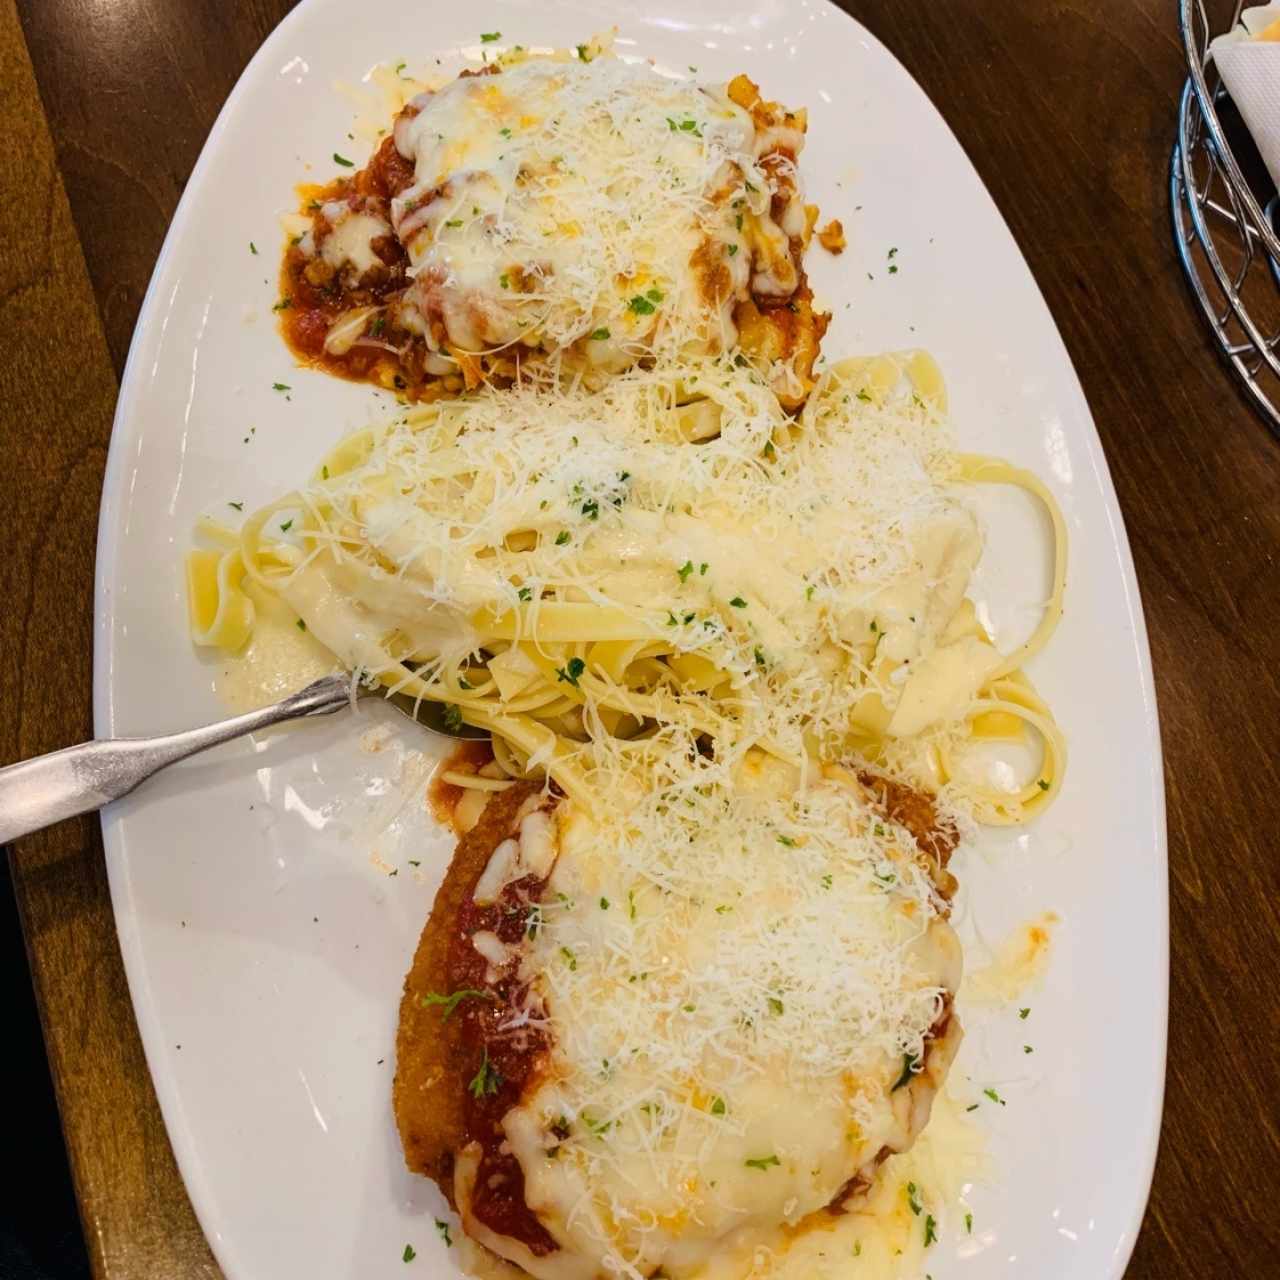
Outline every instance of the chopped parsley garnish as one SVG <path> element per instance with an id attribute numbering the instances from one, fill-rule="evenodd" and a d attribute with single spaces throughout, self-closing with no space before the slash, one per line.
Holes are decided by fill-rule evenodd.
<path id="1" fill-rule="evenodd" d="M 780 1161 L 776 1154 L 771 1154 L 765 1157 L 744 1160 L 745 1167 L 766 1171 L 770 1166 L 780 1166 Z"/>
<path id="2" fill-rule="evenodd" d="M 280 532 L 287 532 L 293 526 L 293 518 L 291 518 L 280 525 Z"/>
<path id="3" fill-rule="evenodd" d="M 699 567 L 699 575 L 703 576 L 707 573 L 709 566 L 707 562 L 702 562 Z"/>
<path id="4" fill-rule="evenodd" d="M 897 274 L 899 270 L 898 266 L 895 264 L 891 264 L 888 268 L 888 274 Z"/>
<path id="5" fill-rule="evenodd" d="M 895 258 L 898 252 L 897 247 L 891 247 L 888 251 L 887 255 L 889 259 Z"/>
<path id="6" fill-rule="evenodd" d="M 442 712 L 442 721 L 446 729 L 451 733 L 460 733 L 464 723 L 460 709 L 456 705 L 446 704 Z"/>
<path id="7" fill-rule="evenodd" d="M 1002 1099 L 994 1088 L 987 1088 L 983 1090 L 984 1095 L 994 1102 L 1002 1105 L 1006 1105 L 1005 1100 Z"/>
<path id="8" fill-rule="evenodd" d="M 499 130 L 501 136 L 508 139 L 512 137 L 512 130 L 508 127 L 505 127 Z"/>
<path id="9" fill-rule="evenodd" d="M 395 73 L 398 75 L 405 70 L 407 64 L 402 61 L 396 65 L 395 69 Z"/>
<path id="10" fill-rule="evenodd" d="M 445 222 L 445 228 L 455 228 L 463 225 L 463 219 L 450 219 Z"/>
<path id="11" fill-rule="evenodd" d="M 557 535 L 555 541 L 555 545 L 560 546 L 567 544 L 570 540 L 570 533 L 566 530 L 561 530 Z"/>
<path id="12" fill-rule="evenodd" d="M 341 154 L 334 152 L 332 157 L 334 162 L 344 167 L 354 167 L 354 162 L 342 156 Z"/>
<path id="13" fill-rule="evenodd" d="M 517 593 L 519 601 L 526 602 L 532 600 L 532 591 L 528 586 L 523 586 L 518 589 Z"/>
<path id="14" fill-rule="evenodd" d="M 682 582 L 685 582 L 694 571 L 694 567 L 691 561 L 686 561 L 684 565 L 677 570 L 677 574 Z"/>
<path id="15" fill-rule="evenodd" d="M 1049 790 L 1050 784 L 1046 779 L 1037 779 L 1037 785 L 1041 791 L 1045 791 Z"/>
<path id="16" fill-rule="evenodd" d="M 305 632 L 307 631 L 307 627 L 305 621 L 299 617 L 296 622 L 296 626 L 300 631 Z"/>
<path id="17" fill-rule="evenodd" d="M 710 1108 L 710 1113 L 717 1116 L 723 1116 L 726 1112 L 726 1105 L 725 1101 L 722 1097 L 718 1096 L 712 1100 Z"/>
<path id="18" fill-rule="evenodd" d="M 937 1241 L 936 1222 L 932 1215 L 926 1215 L 924 1227 L 924 1243 L 925 1247 L 929 1247 Z"/>
<path id="19" fill-rule="evenodd" d="M 416 1251 L 411 1244 L 406 1243 L 402 1255 L 402 1262 L 407 1263 L 413 1261 L 416 1256 Z"/>
<path id="20" fill-rule="evenodd" d="M 578 44 L 576 48 L 577 55 L 580 60 L 584 62 L 589 62 L 590 58 L 588 56 L 586 44 Z"/>
<path id="21" fill-rule="evenodd" d="M 815 586 L 811 584 L 812 585 L 807 586 L 805 594 L 807 601 L 811 601 L 815 591 Z"/>
<path id="22" fill-rule="evenodd" d="M 628 305 L 630 310 L 635 314 L 640 315 L 647 315 L 652 314 L 655 310 L 655 304 L 649 299 L 641 295 L 637 295 L 632 297 Z"/>
<path id="23" fill-rule="evenodd" d="M 1031 1045 L 1023 1044 L 1023 1050 L 1024 1054 L 1029 1054 L 1033 1053 L 1033 1049 Z"/>
<path id="24" fill-rule="evenodd" d="M 974 1111 L 978 1109 L 979 1104 L 975 1103 L 966 1107 L 966 1112 L 970 1112 Z"/>
<path id="25" fill-rule="evenodd" d="M 287 392 L 291 391 L 291 387 L 289 384 L 285 384 L 278 382 L 272 384 L 272 390 L 279 392 Z"/>
<path id="26" fill-rule="evenodd" d="M 917 1186 L 913 1181 L 906 1184 L 906 1190 L 909 1207 L 914 1215 L 919 1216 L 922 1211 L 922 1205 L 919 1198 L 919 1190 Z"/>
<path id="27" fill-rule="evenodd" d="M 480 38 L 482 43 L 490 43 L 495 42 L 501 38 L 501 31 L 494 31 L 496 32 L 481 33 Z"/>
<path id="28" fill-rule="evenodd" d="M 796 847 L 796 842 L 794 838 L 784 835 L 777 835 L 777 842 L 787 847 L 792 848 Z"/>
<path id="29" fill-rule="evenodd" d="M 561 947 L 560 952 L 564 959 L 570 971 L 576 971 L 577 965 L 577 958 L 574 952 L 568 947 Z"/>
<path id="30" fill-rule="evenodd" d="M 964 1216 L 965 1227 L 968 1234 L 972 1234 L 973 1219 L 973 1215 L 971 1212 L 967 1212 Z"/>
<path id="31" fill-rule="evenodd" d="M 509 276 L 505 273 L 499 277 L 500 286 L 505 290 L 510 288 Z"/>
<path id="32" fill-rule="evenodd" d="M 833 880 L 833 876 L 829 873 L 824 875 L 820 878 L 820 882 L 824 890 L 829 890 L 832 888 Z"/>
<path id="33" fill-rule="evenodd" d="M 250 241 L 249 246 L 252 254 L 256 256 L 259 253 L 254 242 Z"/>
<path id="34" fill-rule="evenodd" d="M 1021 1020 L 1026 1020 L 1031 1012 L 1030 1007 L 1025 1007 L 1020 1009 L 1019 1010 L 1018 1015 Z"/>
<path id="35" fill-rule="evenodd" d="M 581 513 L 590 520 L 594 520 L 598 519 L 599 511 L 599 504 L 597 499 L 591 498 L 582 503 L 581 509 Z"/>
<path id="36" fill-rule="evenodd" d="M 448 1223 L 437 1219 L 433 1221 L 447 1248 L 451 1246 L 452 1242 L 450 1234 L 450 1227 Z"/>
<path id="37" fill-rule="evenodd" d="M 330 477 L 329 468 L 325 464 L 322 468 L 322 478 L 327 481 Z"/>
<path id="38" fill-rule="evenodd" d="M 600 1137 L 604 1136 L 612 1127 L 613 1121 L 596 1121 L 584 1115 L 583 1118 L 593 1136 Z"/>
<path id="39" fill-rule="evenodd" d="M 500 1072 L 491 1063 L 485 1046 L 479 1069 L 468 1085 L 468 1090 L 474 1098 L 478 1099 L 496 1094 L 504 1079 Z"/>
<path id="40" fill-rule="evenodd" d="M 764 668 L 768 665 L 764 654 L 760 647 L 755 647 L 754 652 L 754 659 L 757 666 Z"/>
<path id="41" fill-rule="evenodd" d="M 918 1055 L 908 1053 L 904 1055 L 902 1072 L 890 1092 L 895 1091 L 909 1083 L 916 1073 L 916 1069 L 919 1059 Z"/>
<path id="42" fill-rule="evenodd" d="M 666 117 L 670 132 L 684 132 L 700 138 L 703 136 L 698 122 L 690 116 L 678 121 L 670 117 Z"/>
<path id="43" fill-rule="evenodd" d="M 747 607 L 747 602 L 741 596 L 734 596 L 729 602 L 732 607 L 741 609 Z"/>
<path id="44" fill-rule="evenodd" d="M 730 257 L 736 256 L 739 250 L 739 245 L 736 243 L 730 243 L 727 248 L 727 252 Z"/>
<path id="45" fill-rule="evenodd" d="M 557 676 L 557 682 L 566 682 L 578 688 L 579 678 L 585 670 L 585 661 L 578 657 L 572 657 L 564 668 L 556 668 Z"/>
<path id="46" fill-rule="evenodd" d="M 635 894 L 634 890 L 628 890 L 628 914 L 630 919 L 635 920 L 637 917 L 637 910 L 635 900 Z"/>
<path id="47" fill-rule="evenodd" d="M 229 501 L 227 505 L 238 511 L 243 511 L 244 505 L 242 501 Z"/>
<path id="48" fill-rule="evenodd" d="M 423 1007 L 440 1007 L 442 1011 L 442 1021 L 447 1021 L 462 1001 L 468 999 L 478 999 L 491 1000 L 495 998 L 487 990 L 462 988 L 447 995 L 435 992 L 428 992 L 420 999 Z"/>
<path id="49" fill-rule="evenodd" d="M 597 341 L 607 340 L 610 336 L 610 330 L 606 327 L 601 327 L 594 330 L 589 336 L 590 340 L 599 340 Z"/>
<path id="50" fill-rule="evenodd" d="M 771 996 L 768 999 L 768 1004 L 771 1012 L 780 1017 L 784 1012 L 784 1002 L 779 998 Z"/>
<path id="51" fill-rule="evenodd" d="M 610 906 L 610 902 L 607 898 L 602 896 L 599 900 L 599 907 L 603 910 L 608 910 Z"/>

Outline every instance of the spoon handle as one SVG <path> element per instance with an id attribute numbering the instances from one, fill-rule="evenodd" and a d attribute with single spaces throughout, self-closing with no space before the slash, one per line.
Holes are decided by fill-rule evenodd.
<path id="1" fill-rule="evenodd" d="M 94 810 L 125 795 L 162 768 L 227 741 L 299 717 L 330 714 L 349 704 L 350 678 L 344 675 L 323 677 L 274 705 L 197 729 L 157 737 L 96 740 L 0 768 L 0 845 L 74 815 Z"/>

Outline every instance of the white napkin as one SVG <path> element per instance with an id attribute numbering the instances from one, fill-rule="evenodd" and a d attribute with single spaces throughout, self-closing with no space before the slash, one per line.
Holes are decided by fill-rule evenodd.
<path id="1" fill-rule="evenodd" d="M 1275 184 L 1280 190 L 1280 40 L 1267 28 L 1280 21 L 1280 3 L 1245 9 L 1237 29 L 1212 41 L 1210 51 L 1225 86 L 1251 134 Z M 1266 38 L 1257 38 L 1266 31 Z"/>

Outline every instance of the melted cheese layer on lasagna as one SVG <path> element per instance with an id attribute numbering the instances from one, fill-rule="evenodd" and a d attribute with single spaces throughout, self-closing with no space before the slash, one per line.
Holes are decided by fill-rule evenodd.
<path id="1" fill-rule="evenodd" d="M 315 194 L 311 227 L 285 257 L 286 333 L 296 350 L 344 373 L 394 372 L 409 391 L 435 378 L 455 390 L 541 362 L 594 383 L 645 358 L 725 352 L 739 345 L 761 364 L 781 399 L 797 406 L 807 393 L 826 317 L 814 312 L 800 261 L 817 212 L 803 204 L 796 162 L 804 142 L 805 116 L 764 101 L 746 76 L 716 90 L 663 76 L 651 67 L 604 55 L 590 61 L 509 55 L 507 59 L 413 99 L 366 170 Z"/>

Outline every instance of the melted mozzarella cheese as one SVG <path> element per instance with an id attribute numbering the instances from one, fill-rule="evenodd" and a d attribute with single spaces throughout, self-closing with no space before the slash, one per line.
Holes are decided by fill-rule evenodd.
<path id="1" fill-rule="evenodd" d="M 381 218 L 366 212 L 354 211 L 341 202 L 331 202 L 322 209 L 332 228 L 319 241 L 320 256 L 334 268 L 340 270 L 349 266 L 360 276 L 382 261 L 373 247 L 373 242 L 392 233 L 390 226 Z"/>
<path id="2" fill-rule="evenodd" d="M 854 790 L 834 782 L 777 795 L 778 773 L 764 771 L 746 789 L 703 785 L 643 802 L 615 822 L 597 822 L 567 804 L 557 810 L 559 853 L 522 974 L 535 984 L 552 1025 L 554 1048 L 543 1082 L 503 1119 L 506 1136 L 523 1169 L 527 1202 L 562 1245 L 561 1253 L 538 1260 L 486 1242 L 544 1280 L 602 1274 L 689 1276 L 717 1255 L 766 1238 L 781 1225 L 796 1226 L 829 1205 L 856 1171 L 874 1168 L 881 1149 L 905 1150 L 922 1127 L 954 1046 L 935 1045 L 930 1072 L 897 1089 L 908 1054 L 918 1059 L 945 994 L 960 985 L 960 949 L 903 832 L 867 812 Z M 552 1130 L 567 1123 L 572 1136 L 563 1142 Z"/>
<path id="3" fill-rule="evenodd" d="M 773 239 L 768 292 L 791 292 L 797 282 L 788 240 L 768 218 L 773 181 L 755 161 L 761 153 L 751 117 L 722 94 L 661 76 L 647 66 L 603 56 L 588 63 L 539 58 L 510 66 L 500 74 L 464 77 L 418 100 L 419 112 L 397 123 L 396 145 L 415 165 L 415 184 L 393 201 L 393 218 L 417 279 L 408 300 L 427 320 L 428 342 L 478 353 L 508 346 L 577 347 L 590 368 L 614 372 L 654 349 L 721 350 L 733 343 L 732 305 L 747 294 L 751 272 L 747 222 L 760 218 L 756 236 Z"/>

